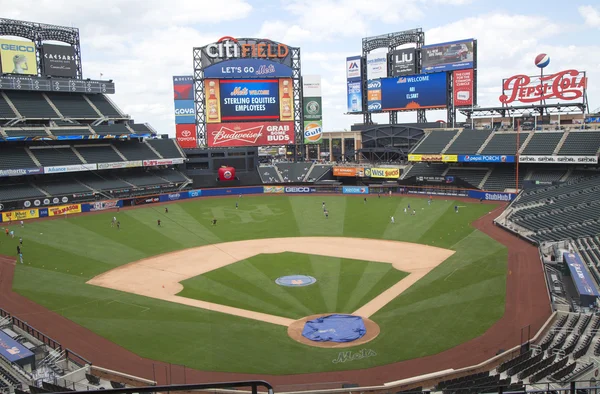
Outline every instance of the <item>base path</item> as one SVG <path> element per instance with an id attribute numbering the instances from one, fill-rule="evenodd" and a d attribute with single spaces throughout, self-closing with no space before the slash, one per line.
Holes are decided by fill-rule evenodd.
<path id="1" fill-rule="evenodd" d="M 508 349 L 519 344 L 523 333 L 531 332 L 531 337 L 541 328 L 551 314 L 550 305 L 537 247 L 494 225 L 492 220 L 503 212 L 506 205 L 502 205 L 489 214 L 474 222 L 474 226 L 508 248 L 508 269 L 510 273 L 507 277 L 505 313 L 502 318 L 481 336 L 434 355 L 361 370 L 289 375 L 267 375 L 215 372 L 177 368 L 167 363 L 141 357 L 118 345 L 12 291 L 12 282 L 15 268 L 14 257 L 0 258 L 0 307 L 17 317 L 22 316 L 27 323 L 99 366 L 157 381 L 159 384 L 196 383 L 248 380 L 265 380 L 274 385 L 277 391 L 305 390 L 314 387 L 321 387 L 330 382 L 346 382 L 369 386 L 454 368 L 461 368 L 477 364 L 494 356 L 501 349 Z M 474 202 L 470 199 L 451 197 L 454 201 Z M 434 197 L 434 199 L 447 199 L 450 197 Z M 317 386 L 310 385 L 324 383 Z"/>
<path id="2" fill-rule="evenodd" d="M 177 296 L 183 289 L 182 281 L 251 257 L 260 254 L 276 254 L 286 252 L 304 253 L 334 257 L 389 263 L 396 269 L 409 273 L 409 275 L 370 301 L 352 314 L 368 318 L 452 255 L 455 251 L 429 246 L 404 242 L 357 238 L 331 237 L 302 237 L 298 238 L 278 238 L 238 241 L 197 247 L 152 257 L 128 264 L 99 275 L 87 282 L 89 284 L 167 301 L 257 320 L 288 327 L 295 321 L 291 319 L 237 308 L 214 303 Z"/>

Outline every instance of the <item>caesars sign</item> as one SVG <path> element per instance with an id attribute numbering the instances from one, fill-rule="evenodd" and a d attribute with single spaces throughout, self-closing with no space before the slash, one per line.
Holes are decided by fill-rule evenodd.
<path id="1" fill-rule="evenodd" d="M 284 60 L 290 59 L 290 49 L 287 45 L 271 41 L 267 39 L 245 38 L 238 39 L 228 36 L 220 38 L 217 42 L 207 45 L 202 48 L 203 61 L 203 65 L 209 65 L 221 61 L 239 59 L 266 59 L 276 61 L 283 64 Z"/>
<path id="2" fill-rule="evenodd" d="M 523 103 L 532 103 L 550 99 L 572 101 L 583 97 L 587 86 L 587 78 L 585 72 L 572 69 L 558 72 L 553 74 L 541 76 L 515 75 L 509 78 L 503 80 L 503 92 L 499 99 L 502 104 L 509 104 L 515 101 Z"/>

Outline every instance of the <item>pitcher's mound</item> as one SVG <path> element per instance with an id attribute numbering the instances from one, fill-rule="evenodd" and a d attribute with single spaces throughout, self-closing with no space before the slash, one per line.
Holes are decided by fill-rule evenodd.
<path id="1" fill-rule="evenodd" d="M 309 346 L 325 348 L 344 348 L 362 345 L 371 341 L 379 335 L 380 329 L 378 325 L 370 319 L 363 317 L 361 317 L 365 332 L 358 339 L 347 342 L 343 342 L 327 341 L 322 338 L 319 340 L 312 340 L 304 336 L 303 331 L 306 335 L 305 327 L 308 321 L 313 321 L 332 316 L 342 316 L 353 317 L 353 315 L 342 315 L 327 313 L 308 316 L 294 322 L 288 326 L 288 335 L 296 341 Z M 311 327 L 314 327 L 314 322 L 311 322 Z M 328 336 L 325 332 L 323 336 Z"/>

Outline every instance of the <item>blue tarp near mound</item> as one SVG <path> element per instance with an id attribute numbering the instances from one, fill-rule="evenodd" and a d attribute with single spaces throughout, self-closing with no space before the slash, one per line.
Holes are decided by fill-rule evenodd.
<path id="1" fill-rule="evenodd" d="M 363 337 L 366 333 L 366 328 L 362 318 L 357 316 L 334 314 L 307 321 L 304 326 L 302 334 L 307 339 L 318 342 L 338 342 L 342 343 L 351 342 Z"/>

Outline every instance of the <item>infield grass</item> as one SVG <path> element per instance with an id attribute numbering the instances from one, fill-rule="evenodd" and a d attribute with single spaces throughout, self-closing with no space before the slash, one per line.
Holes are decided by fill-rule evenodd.
<path id="1" fill-rule="evenodd" d="M 17 265 L 14 284 L 15 291 L 142 356 L 204 370 L 256 373 L 283 374 L 366 368 L 437 353 L 480 335 L 502 316 L 504 310 L 507 252 L 503 246 L 471 227 L 469 223 L 494 209 L 493 205 L 437 200 L 429 207 L 425 199 L 396 197 L 369 197 L 367 204 L 357 197 L 276 196 L 244 197 L 236 211 L 234 198 L 187 201 L 169 205 L 169 214 L 160 206 L 24 224 L 26 228 L 14 227 L 16 239 L 2 238 L 0 253 L 15 256 L 19 236 L 24 238 L 23 252 L 26 265 Z M 381 327 L 381 334 L 373 341 L 361 347 L 347 350 L 371 349 L 377 356 L 336 364 L 339 350 L 308 347 L 291 340 L 284 327 L 87 285 L 86 281 L 103 272 L 149 256 L 207 244 L 248 239 L 298 236 L 345 236 L 406 241 L 454 249 L 456 253 L 370 318 Z M 294 308 L 247 288 L 238 286 L 239 297 L 223 297 L 233 302 L 246 302 L 248 293 L 259 300 L 253 310 L 284 309 L 292 317 L 319 309 L 334 298 L 333 292 L 302 300 Z M 357 299 L 355 305 L 363 304 L 393 281 L 386 276 L 403 273 L 389 273 L 374 281 L 362 297 L 355 295 L 362 288 L 351 283 L 360 275 L 360 269 L 340 268 L 337 284 L 345 289 L 341 300 Z M 268 264 L 268 259 L 257 260 L 250 263 L 268 273 L 269 280 L 291 272 L 283 265 Z M 201 288 L 202 297 L 219 297 L 218 292 Z M 121 224 L 121 231 L 111 227 L 110 222 L 115 213 Z M 404 215 L 403 210 L 409 203 L 417 212 L 416 216 Z M 321 207 L 324 200 L 331 215 L 325 220 Z M 194 278 L 186 282 L 186 291 L 194 291 Z M 327 279 L 314 272 L 319 284 Z M 218 218 L 218 226 L 210 226 L 211 218 Z M 454 205 L 461 205 L 459 214 L 454 213 Z M 164 226 L 157 228 L 156 220 L 161 219 Z M 393 214 L 397 224 L 389 224 Z M 334 306 L 354 308 L 343 303 Z M 371 267 L 369 262 L 356 262 Z M 333 275 L 333 268 L 324 275 Z"/>

